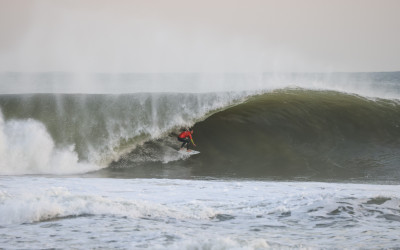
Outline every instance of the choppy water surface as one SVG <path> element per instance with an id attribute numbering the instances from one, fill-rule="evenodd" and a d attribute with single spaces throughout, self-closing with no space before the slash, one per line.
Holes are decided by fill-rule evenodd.
<path id="1" fill-rule="evenodd" d="M 328 248 L 338 246 L 346 248 L 390 248 L 398 246 L 398 228 L 400 224 L 400 198 L 397 185 L 346 184 L 322 183 L 197 180 L 135 179 L 50 178 L 41 177 L 1 177 L 2 187 L 0 209 L 2 216 L 0 220 L 0 248 L 56 248 L 60 247 L 87 248 L 166 248 L 170 249 L 247 248 L 294 247 Z"/>

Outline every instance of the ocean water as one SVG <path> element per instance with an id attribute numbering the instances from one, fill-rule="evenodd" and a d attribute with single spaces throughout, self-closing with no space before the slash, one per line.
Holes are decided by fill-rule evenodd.
<path id="1" fill-rule="evenodd" d="M 0 248 L 86 248 L 217 249 L 310 248 L 392 248 L 398 246 L 398 233 L 400 196 L 396 185 L 344 184 L 305 182 L 278 182 L 222 180 L 135 179 L 33 177 L 3 177 L 0 211 L 2 215 L 0 233 Z"/>
<path id="2" fill-rule="evenodd" d="M 0 77 L 0 249 L 51 248 L 186 249 L 346 248 L 367 249 L 399 247 L 398 228 L 400 224 L 399 170 L 400 126 L 400 72 L 381 73 L 289 74 L 278 76 L 272 74 L 252 75 L 239 74 L 202 76 L 197 74 L 125 75 L 95 75 L 88 85 L 72 84 L 77 77 L 62 73 L 34 74 L 6 73 Z M 175 138 L 182 128 L 194 127 L 194 139 L 201 154 L 189 156 L 177 152 L 180 144 Z"/>

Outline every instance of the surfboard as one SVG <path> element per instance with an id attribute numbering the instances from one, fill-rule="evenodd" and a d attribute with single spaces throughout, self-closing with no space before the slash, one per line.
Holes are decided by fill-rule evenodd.
<path id="1" fill-rule="evenodd" d="M 189 155 L 193 155 L 201 153 L 200 152 L 195 150 L 191 150 L 190 152 L 187 152 L 187 150 L 178 150 L 179 153 Z"/>

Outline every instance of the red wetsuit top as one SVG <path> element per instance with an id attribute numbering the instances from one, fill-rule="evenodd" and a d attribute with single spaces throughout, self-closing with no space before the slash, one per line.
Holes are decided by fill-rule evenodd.
<path id="1" fill-rule="evenodd" d="M 185 131 L 181 133 L 181 135 L 180 133 L 178 137 L 180 138 L 184 138 L 189 137 L 191 140 L 192 138 L 192 136 L 190 132 L 189 131 Z"/>

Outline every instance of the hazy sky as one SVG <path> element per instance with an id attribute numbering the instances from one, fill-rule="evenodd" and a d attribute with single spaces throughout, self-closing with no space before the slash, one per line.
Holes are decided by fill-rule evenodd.
<path id="1" fill-rule="evenodd" d="M 256 72 L 279 71 L 400 71 L 400 0 L 203 0 L 199 1 L 183 0 L 146 0 L 140 1 L 104 0 L 0 0 L 0 71 L 61 71 L 106 72 Z"/>

